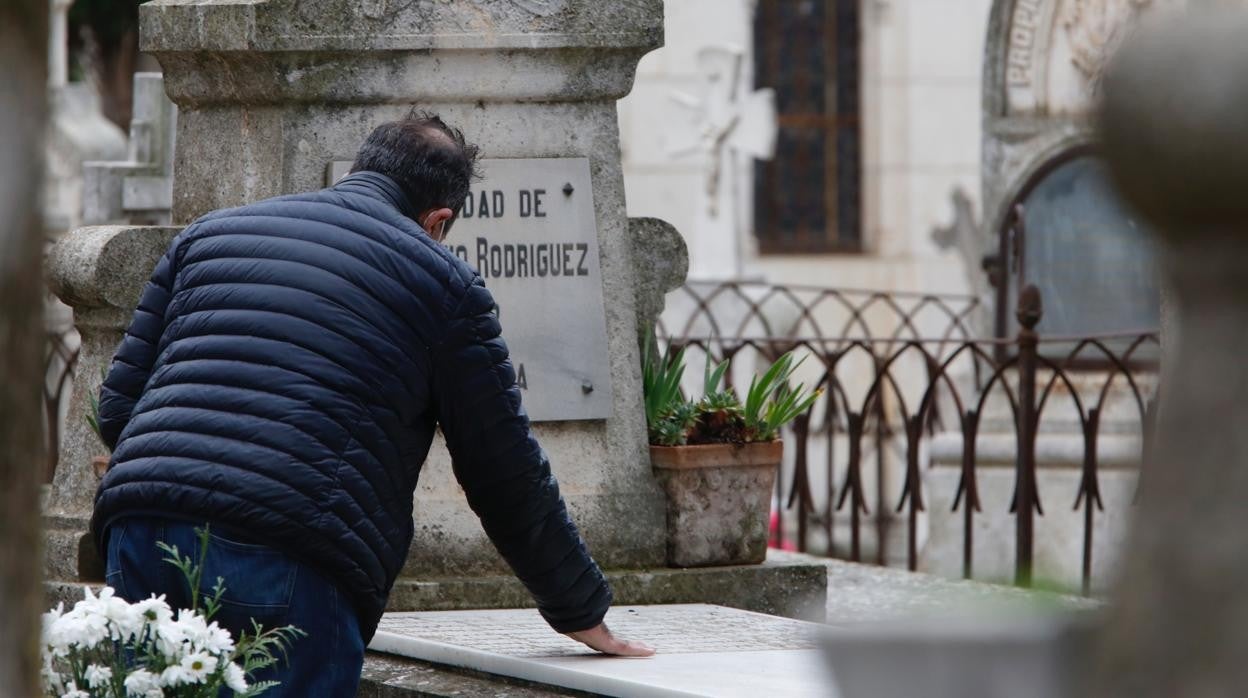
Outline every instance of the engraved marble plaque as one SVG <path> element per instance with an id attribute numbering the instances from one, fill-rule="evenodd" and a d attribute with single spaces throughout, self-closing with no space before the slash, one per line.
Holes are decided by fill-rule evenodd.
<path id="1" fill-rule="evenodd" d="M 482 159 L 483 180 L 474 184 L 470 195 L 444 242 L 447 248 L 479 272 L 494 297 L 523 398 L 524 407 L 533 421 L 601 420 L 610 416 L 612 402 L 598 240 L 588 159 L 582 158 L 546 158 L 538 159 Z M 331 183 L 348 173 L 351 162 L 335 161 L 328 166 L 327 177 Z"/>

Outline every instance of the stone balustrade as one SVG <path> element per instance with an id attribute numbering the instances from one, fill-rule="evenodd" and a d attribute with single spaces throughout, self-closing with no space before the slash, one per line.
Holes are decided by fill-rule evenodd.
<path id="1" fill-rule="evenodd" d="M 69 406 L 59 461 L 45 509 L 48 548 L 45 578 L 66 581 L 102 581 L 103 567 L 86 532 L 99 479 L 91 461 L 109 452 L 90 427 L 86 417 L 90 406 L 87 396 L 98 394 L 102 376 L 125 332 L 147 278 L 179 229 L 166 227 L 100 226 L 81 228 L 63 237 L 52 249 L 47 258 L 46 274 L 49 285 L 61 300 L 70 307 L 82 342 L 74 382 L 75 401 Z"/>

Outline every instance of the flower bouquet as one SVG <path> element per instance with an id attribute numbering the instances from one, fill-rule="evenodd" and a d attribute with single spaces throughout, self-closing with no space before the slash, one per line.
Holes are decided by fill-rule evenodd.
<path id="1" fill-rule="evenodd" d="M 43 616 L 42 671 L 45 695 L 65 698 L 215 698 L 226 689 L 236 696 L 256 696 L 278 684 L 271 681 L 251 682 L 255 673 L 278 662 L 293 640 L 305 634 L 293 626 L 265 630 L 253 621 L 253 632 L 243 632 L 237 641 L 213 620 L 225 591 L 224 580 L 218 577 L 210 595 L 199 593 L 203 561 L 181 556 L 176 547 L 159 545 L 169 556 L 164 560 L 180 569 L 190 586 L 193 607 L 174 611 L 160 595 L 132 604 L 117 596 L 112 588 L 106 586 L 96 595 L 88 587 L 82 600 L 66 613 L 62 604 Z M 207 552 L 208 528 L 198 529 L 201 551 Z"/>

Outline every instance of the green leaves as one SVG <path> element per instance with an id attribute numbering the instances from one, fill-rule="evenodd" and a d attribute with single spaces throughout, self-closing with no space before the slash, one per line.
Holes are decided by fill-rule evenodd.
<path id="1" fill-rule="evenodd" d="M 725 360 L 712 368 L 712 363 L 708 354 L 706 365 L 704 371 L 704 387 L 703 392 L 704 396 L 710 396 L 720 391 L 718 390 L 729 367 L 729 362 Z"/>
<path id="2" fill-rule="evenodd" d="M 804 391 L 804 386 L 800 385 L 795 389 L 790 388 L 789 379 L 805 359 L 794 362 L 793 352 L 787 352 L 773 363 L 762 376 L 755 376 L 750 386 L 744 408 L 745 422 L 758 441 L 767 441 L 776 438 L 780 429 L 785 425 L 808 410 L 823 392 L 821 391 Z"/>
<path id="3" fill-rule="evenodd" d="M 680 385 L 685 369 L 684 357 L 685 349 L 680 350 L 673 358 L 669 352 L 661 357 L 657 355 L 652 335 L 647 340 L 643 362 L 643 389 L 647 423 L 652 432 L 671 411 L 684 401 L 681 391 Z"/>
<path id="4" fill-rule="evenodd" d="M 776 439 L 781 428 L 809 410 L 823 391 L 808 391 L 801 385 L 790 387 L 790 379 L 803 361 L 796 361 L 792 352 L 784 354 L 761 375 L 753 377 L 743 405 L 734 389 L 722 387 L 729 368 L 729 361 L 714 363 L 708 357 L 703 376 L 703 398 L 695 403 L 682 394 L 680 386 L 685 370 L 685 350 L 659 356 L 651 335 L 647 340 L 643 360 L 643 385 L 647 423 L 651 445 L 674 446 L 690 443 L 723 443 L 768 441 Z"/>

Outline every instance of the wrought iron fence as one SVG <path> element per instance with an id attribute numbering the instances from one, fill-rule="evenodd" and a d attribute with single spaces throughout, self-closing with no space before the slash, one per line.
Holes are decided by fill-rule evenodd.
<path id="1" fill-rule="evenodd" d="M 978 484 L 978 442 L 986 424 L 1009 432 L 1017 443 L 1011 512 L 1015 523 L 1015 582 L 1031 582 L 1036 517 L 1044 514 L 1037 478 L 1036 443 L 1047 421 L 1063 422 L 1083 439 L 1079 487 L 1072 509 L 1083 512 L 1082 577 L 1084 593 L 1089 590 L 1093 558 L 1093 512 L 1102 511 L 1100 438 L 1130 419 L 1143 447 L 1151 430 L 1158 336 L 1154 330 L 1090 337 L 1047 337 L 1036 332 L 1042 321 L 1040 294 L 1031 286 L 1018 296 L 1019 333 L 1008 339 L 977 339 L 974 329 L 984 324 L 983 307 L 975 297 L 944 294 L 897 293 L 735 282 L 690 284 L 673 293 L 655 334 L 663 344 L 692 347 L 691 374 L 697 370 L 697 350 L 716 359 L 736 359 L 728 380 L 746 380 L 756 364 L 793 350 L 806 357 L 802 379 L 825 392 L 818 402 L 786 431 L 788 467 L 777 483 L 778 508 L 795 519 L 796 548 L 809 551 L 812 532 L 822 534 L 826 554 L 858 561 L 865 560 L 864 529 L 875 537 L 873 562 L 886 563 L 890 530 L 900 514 L 905 526 L 905 565 L 918 568 L 920 515 L 928 511 L 922 473 L 929 460 L 924 451 L 941 432 L 960 442 L 960 478 L 952 509 L 963 516 L 963 575 L 973 575 L 974 518 L 985 511 Z M 45 404 L 48 481 L 56 467 L 61 426 L 78 352 L 74 330 L 49 333 L 46 361 Z M 778 543 L 789 535 L 782 515 L 773 536 Z M 889 487 L 892 470 L 900 475 L 899 487 Z"/>
<path id="2" fill-rule="evenodd" d="M 1037 330 L 1042 321 L 1041 295 L 1033 285 L 1019 293 L 1017 336 L 1004 339 L 977 339 L 972 327 L 987 325 L 980 302 L 969 296 L 872 292 L 737 282 L 690 284 L 672 294 L 656 332 L 661 344 L 689 347 L 690 389 L 700 375 L 699 352 L 714 360 L 733 359 L 737 381 L 747 380 L 757 365 L 792 350 L 805 357 L 803 381 L 824 390 L 821 399 L 786 432 L 786 469 L 777 483 L 778 509 L 796 519 L 796 548 L 808 551 L 812 532 L 822 533 L 827 554 L 863 562 L 866 519 L 874 529 L 875 562 L 884 564 L 894 514 L 905 520 L 905 565 L 918 568 L 920 518 L 928 509 L 923 482 L 928 450 L 936 434 L 954 435 L 961 442 L 960 480 L 951 510 L 962 514 L 962 574 L 972 576 L 975 516 L 985 511 L 979 491 L 977 445 L 984 426 L 1011 434 L 1015 442 L 1014 492 L 1009 505 L 1015 528 L 1014 581 L 1027 586 L 1032 581 L 1035 517 L 1044 515 L 1037 479 L 1037 438 L 1041 431 L 1067 429 L 1083 438 L 1079 488 L 1072 507 L 1083 512 L 1082 587 L 1088 594 L 1092 575 L 1094 509 L 1103 512 L 1098 445 L 1104 433 L 1136 432 L 1148 436 L 1159 335 L 1153 330 L 1094 337 L 1042 337 Z M 772 543 L 785 539 L 785 516 L 779 516 Z M 898 489 L 887 486 L 891 471 L 901 478 Z"/>

